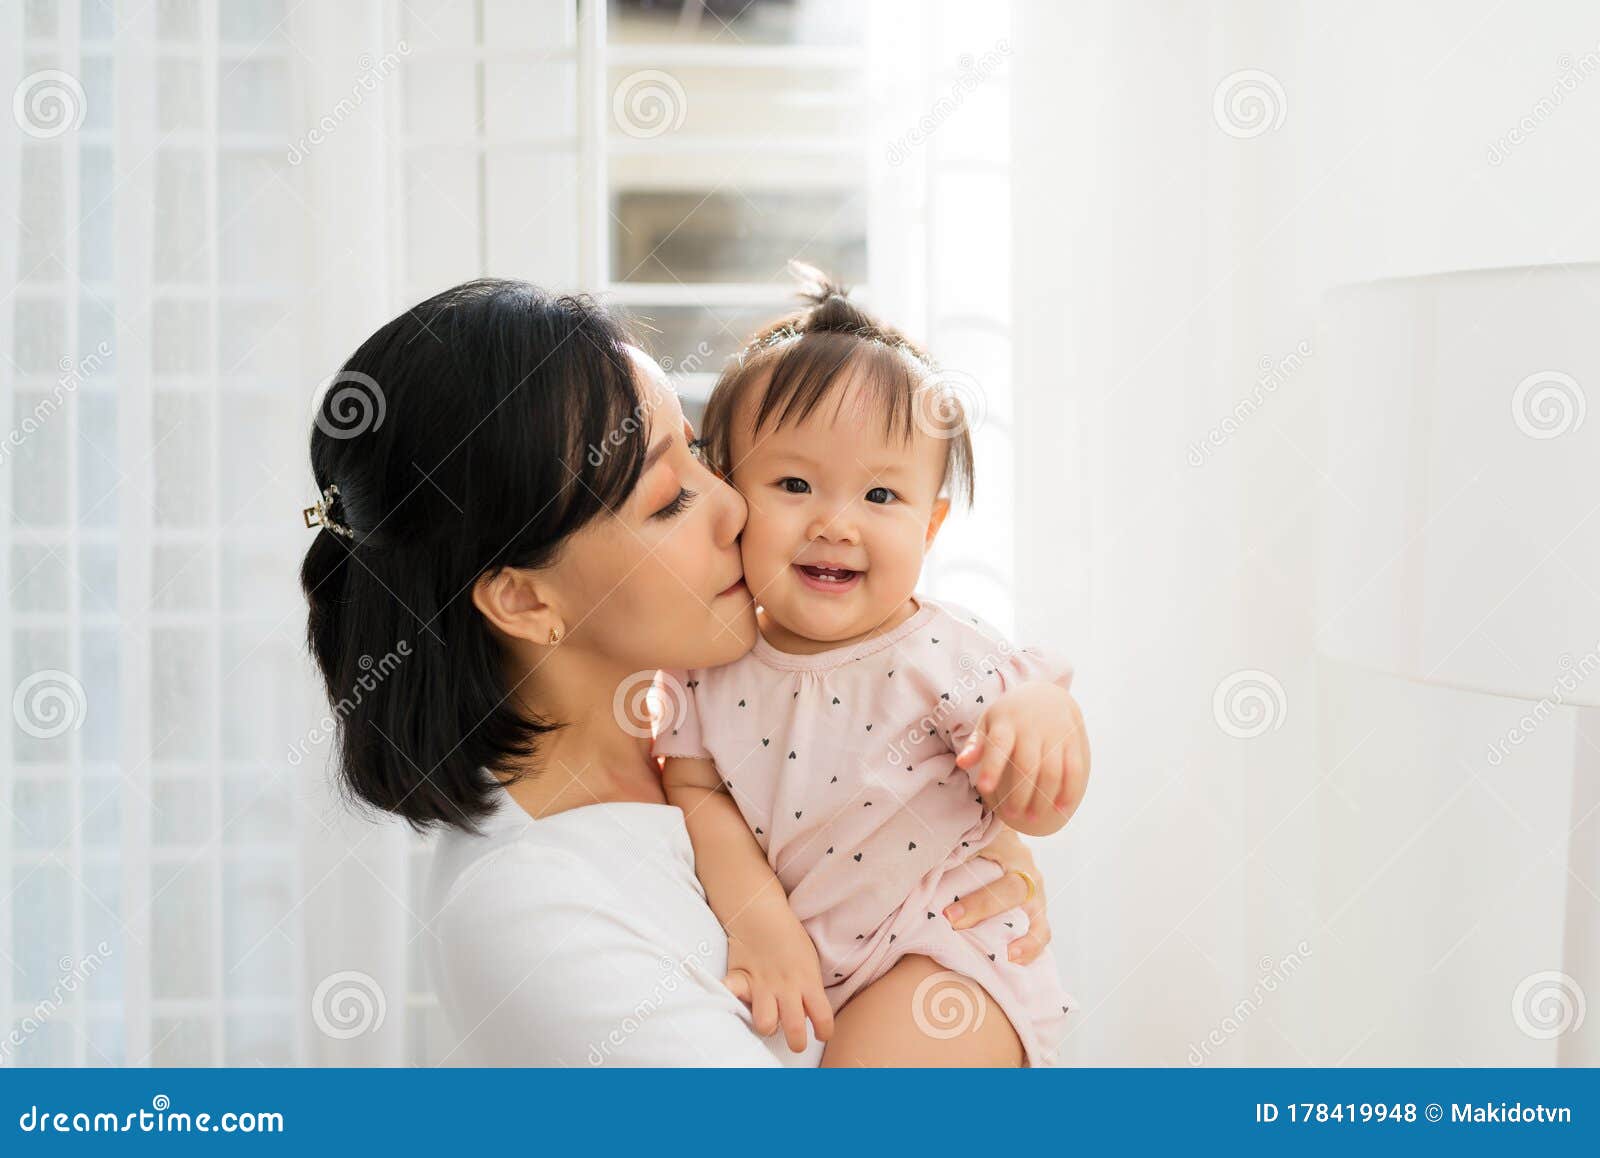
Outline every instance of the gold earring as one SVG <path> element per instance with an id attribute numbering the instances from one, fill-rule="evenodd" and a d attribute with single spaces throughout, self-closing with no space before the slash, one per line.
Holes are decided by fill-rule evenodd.
<path id="1" fill-rule="evenodd" d="M 550 632 L 548 641 L 551 646 L 557 643 L 560 637 L 559 629 L 552 628 Z"/>

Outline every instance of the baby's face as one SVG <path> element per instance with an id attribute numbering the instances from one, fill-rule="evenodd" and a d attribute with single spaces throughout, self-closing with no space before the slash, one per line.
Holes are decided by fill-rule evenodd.
<path id="1" fill-rule="evenodd" d="M 732 480 L 748 502 L 749 516 L 740 541 L 746 581 L 756 601 L 780 628 L 809 641 L 842 643 L 872 634 L 903 607 L 916 588 L 924 556 L 948 503 L 938 497 L 949 443 L 921 430 L 913 430 L 910 442 L 885 433 L 883 416 L 863 404 L 854 386 L 818 405 L 804 421 L 775 429 L 770 423 L 758 438 L 753 431 L 753 400 L 737 418 L 730 444 L 734 466 Z"/>

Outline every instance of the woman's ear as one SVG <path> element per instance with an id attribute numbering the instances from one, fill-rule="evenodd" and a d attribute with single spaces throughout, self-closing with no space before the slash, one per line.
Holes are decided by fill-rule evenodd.
<path id="1" fill-rule="evenodd" d="M 948 498 L 941 497 L 937 499 L 933 505 L 925 538 L 925 551 L 931 547 L 942 524 L 949 512 L 951 503 Z"/>
<path id="2" fill-rule="evenodd" d="M 547 599 L 546 581 L 533 571 L 515 568 L 502 568 L 496 572 L 483 574 L 474 583 L 472 597 L 474 605 L 491 625 L 502 634 L 538 645 L 555 644 L 566 631 L 560 615 Z"/>

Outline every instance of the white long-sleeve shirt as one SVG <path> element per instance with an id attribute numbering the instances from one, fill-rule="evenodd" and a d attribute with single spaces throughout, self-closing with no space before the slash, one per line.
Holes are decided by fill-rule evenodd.
<path id="1" fill-rule="evenodd" d="M 535 820 L 502 791 L 499 806 L 476 837 L 451 829 L 435 848 L 424 918 L 433 932 L 426 949 L 428 969 L 456 1042 L 445 1064 L 552 1066 L 816 1066 L 823 1048 L 812 1036 L 804 1054 L 790 1052 L 780 1032 L 764 1039 L 755 1034 L 749 1010 L 725 988 L 727 938 L 694 871 L 693 852 L 681 810 L 668 804 L 614 803 L 584 806 Z"/>

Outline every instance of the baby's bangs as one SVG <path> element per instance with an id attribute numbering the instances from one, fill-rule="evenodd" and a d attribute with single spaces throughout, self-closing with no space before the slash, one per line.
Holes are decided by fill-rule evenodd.
<path id="1" fill-rule="evenodd" d="M 802 421 L 831 398 L 842 404 L 848 386 L 859 385 L 869 413 L 882 419 L 885 436 L 908 444 L 914 432 L 918 391 L 928 373 L 928 367 L 909 351 L 842 333 L 826 332 L 802 335 L 777 348 L 766 361 L 771 374 L 755 415 L 755 431 L 759 435 L 771 420 L 779 427 Z"/>

